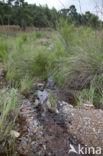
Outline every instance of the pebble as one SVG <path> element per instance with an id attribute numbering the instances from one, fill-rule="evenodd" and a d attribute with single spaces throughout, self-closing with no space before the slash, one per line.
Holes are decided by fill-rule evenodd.
<path id="1" fill-rule="evenodd" d="M 43 145 L 44 150 L 46 150 L 46 145 Z"/>
<path id="2" fill-rule="evenodd" d="M 50 109 L 51 109 L 52 106 L 49 100 L 47 100 L 46 104 L 49 110 Z"/>
<path id="3" fill-rule="evenodd" d="M 39 101 L 40 100 L 36 99 L 34 105 L 37 107 L 39 105 Z"/>
<path id="4" fill-rule="evenodd" d="M 27 146 L 27 141 L 23 140 L 21 141 L 21 145 L 23 148 Z"/>

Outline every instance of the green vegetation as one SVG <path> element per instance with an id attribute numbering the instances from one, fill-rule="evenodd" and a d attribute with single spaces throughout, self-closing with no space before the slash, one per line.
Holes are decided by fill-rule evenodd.
<path id="1" fill-rule="evenodd" d="M 103 55 L 102 53 L 103 49 L 102 42 L 103 42 L 102 38 L 103 34 L 102 30 L 94 30 L 88 27 L 83 27 L 83 26 L 76 28 L 73 24 L 68 26 L 68 23 L 62 19 L 58 24 L 59 33 L 57 32 L 54 33 L 43 30 L 29 33 L 17 33 L 16 36 L 17 37 L 11 36 L 4 41 L 3 36 L 0 44 L 1 58 L 2 63 L 3 61 L 4 69 L 7 71 L 6 78 L 10 87 L 19 88 L 20 92 L 24 95 L 28 94 L 32 86 L 34 79 L 34 77 L 38 77 L 45 80 L 49 77 L 47 76 L 50 75 L 55 79 L 53 80 L 66 90 L 71 89 L 69 88 L 74 88 L 81 91 L 80 98 L 82 97 L 89 102 L 94 104 L 96 108 L 101 107 L 102 103 L 101 101 L 102 97 L 102 85 L 103 77 L 102 72 L 103 68 L 102 61 Z M 98 84 L 94 87 L 93 84 Z M 92 81 L 96 81 L 93 83 L 92 85 Z"/>
<path id="2" fill-rule="evenodd" d="M 3 143 L 5 142 L 5 152 L 10 148 L 14 148 L 12 143 L 16 140 L 11 135 L 10 131 L 15 129 L 15 123 L 18 116 L 18 108 L 17 110 L 18 102 L 18 92 L 26 97 L 28 96 L 36 80 L 45 81 L 51 76 L 56 84 L 63 90 L 63 95 L 68 93 L 69 90 L 78 90 L 79 95 L 75 97 L 77 101 L 77 104 L 81 105 L 86 102 L 92 104 L 97 108 L 103 108 L 103 32 L 102 28 L 103 26 L 103 22 L 99 20 L 97 16 L 89 12 L 81 15 L 77 11 L 74 5 L 70 6 L 70 8 L 58 11 L 55 9 L 49 9 L 48 6 L 37 6 L 34 4 L 29 4 L 21 0 L 8 0 L 7 2 L 3 1 L 4 2 L 0 2 L 0 64 L 2 64 L 4 69 L 4 74 L 8 84 L 7 88 L 0 89 L 0 142 Z M 54 107 L 55 109 L 57 102 L 57 97 L 53 97 L 50 93 L 48 96 L 48 108 Z M 37 96 L 37 91 L 33 95 Z"/>
<path id="3" fill-rule="evenodd" d="M 48 97 L 50 102 L 51 106 L 54 107 L 57 105 L 57 97 L 55 96 L 56 97 L 51 96 L 53 95 L 49 93 Z"/>
<path id="4" fill-rule="evenodd" d="M 6 58 L 7 47 L 6 43 L 4 41 L 0 40 L 0 61 L 2 61 L 5 56 Z"/>
<path id="5" fill-rule="evenodd" d="M 64 85 L 65 89 L 76 88 L 74 89 L 81 90 L 80 98 L 80 102 L 82 97 L 82 104 L 84 99 L 94 104 L 96 108 L 102 107 L 101 106 L 101 99 L 103 79 L 103 52 L 102 54 L 103 48 L 102 44 L 103 40 L 103 32 L 101 29 L 100 31 L 96 30 L 95 31 L 88 27 L 82 27 L 84 26 L 77 28 L 76 29 L 74 25 L 71 25 L 70 28 L 66 22 L 63 22 L 63 27 L 61 27 L 60 32 L 61 35 L 65 44 L 66 51 L 68 51 L 68 57 L 65 57 L 64 59 L 64 63 L 62 63 L 61 73 L 63 76 L 64 81 Z"/>
<path id="6" fill-rule="evenodd" d="M 55 8 L 54 8 L 50 10 L 47 5 L 43 7 L 41 6 L 37 6 L 34 4 L 29 4 L 23 0 L 8 0 L 7 2 L 1 1 L 0 2 L 0 25 L 19 25 L 20 27 L 20 28 L 24 29 L 28 26 L 35 26 L 41 28 L 41 27 L 45 27 L 52 26 L 54 29 L 56 26 L 56 21 L 59 16 L 59 14 Z M 13 30 L 16 30 L 15 26 Z"/>
<path id="7" fill-rule="evenodd" d="M 10 36 L 8 40 L 7 38 L 5 41 L 6 48 L 5 53 L 1 59 L 2 62 L 3 60 L 4 69 L 7 71 L 6 78 L 10 87 L 21 87 L 21 92 L 24 92 L 25 89 L 28 89 L 29 92 L 29 86 L 33 85 L 32 84 L 32 79 L 36 76 L 37 78 L 37 76 L 44 79 L 47 79 L 49 73 L 51 73 L 54 77 L 57 82 L 58 80 L 58 76 L 61 74 L 57 75 L 60 69 L 61 68 L 57 65 L 62 61 L 62 57 L 67 55 L 67 52 L 65 52 L 64 46 L 62 46 L 61 42 L 56 35 L 59 36 L 58 35 L 57 31 L 55 35 L 50 32 L 49 31 L 47 35 L 47 32 L 43 30 L 40 32 L 34 32 L 26 34 L 27 33 L 19 33 L 14 37 Z M 54 42 L 53 45 L 54 46 L 50 49 L 47 48 L 52 45 L 52 42 Z M 48 39 L 48 36 L 51 36 L 51 39 Z M 26 84 L 27 81 L 29 83 L 30 80 L 30 84 Z M 38 37 L 37 33 L 38 35 L 39 33 L 39 39 Z M 2 51 L 3 53 L 3 49 L 2 47 Z"/>
<path id="8" fill-rule="evenodd" d="M 15 123 L 18 115 L 17 108 L 18 103 L 17 98 L 17 90 L 15 89 L 7 90 L 9 89 L 2 89 L 0 92 L 0 142 L 3 142 L 5 139 L 5 145 L 3 145 L 3 149 L 0 150 L 0 152 L 9 152 L 7 148 L 8 148 L 9 145 L 10 149 L 9 150 L 13 150 L 14 146 L 13 148 L 13 142 L 15 141 L 10 134 L 10 131 L 14 129 Z"/>
<path id="9" fill-rule="evenodd" d="M 33 83 L 32 79 L 30 79 L 30 77 L 26 75 L 24 78 L 25 79 L 21 79 L 20 84 L 21 88 L 20 89 L 20 93 L 24 95 L 28 95 L 30 91 L 31 87 L 32 89 Z"/>
<path id="10" fill-rule="evenodd" d="M 63 89 L 63 92 L 66 92 L 71 89 L 77 90 L 81 93 L 76 98 L 78 105 L 82 104 L 86 102 L 94 104 L 95 108 L 103 108 L 103 52 L 103 30 L 95 30 L 90 27 L 80 26 L 77 28 L 74 24 L 68 25 L 68 20 L 61 18 L 57 24 L 57 31 L 52 30 L 50 31 L 43 29 L 30 32 L 26 33 L 21 32 L 17 33 L 11 33 L 6 32 L 6 34 L 2 32 L 0 38 L 0 63 L 2 63 L 6 74 L 6 79 L 8 83 L 9 91 L 8 89 L 0 91 L 0 118 L 1 116 L 0 125 L 0 140 L 2 143 L 5 139 L 5 147 L 7 147 L 6 144 L 10 146 L 16 140 L 10 135 L 10 131 L 13 130 L 18 115 L 17 110 L 18 99 L 17 98 L 17 89 L 23 95 L 28 95 L 33 85 L 38 78 L 42 80 L 47 80 L 48 76 L 52 76 L 55 83 Z M 48 107 L 55 107 L 57 102 L 57 98 L 49 94 L 48 98 L 49 98 L 50 103 L 48 103 Z"/>
<path id="11" fill-rule="evenodd" d="M 34 4 L 29 4 L 23 0 L 10 0 L 6 1 L 0 1 L 0 25 L 13 25 L 13 28 L 10 29 L 15 30 L 19 30 L 19 28 L 16 28 L 15 25 L 19 26 L 24 30 L 25 30 L 27 26 L 33 26 L 41 28 L 42 27 L 51 27 L 56 29 L 56 21 L 62 17 L 64 19 L 66 19 L 69 24 L 73 23 L 77 26 L 82 25 L 90 26 L 94 28 L 97 28 L 103 26 L 102 20 L 101 22 L 98 17 L 99 16 L 97 16 L 93 14 L 88 11 L 84 14 L 81 14 L 77 13 L 77 11 L 74 5 L 73 5 L 66 9 L 62 9 L 58 11 L 55 8 L 49 9 L 47 5 L 45 6 L 37 6 Z"/>
<path id="12" fill-rule="evenodd" d="M 68 85 L 76 81 L 76 82 L 80 82 L 77 84 L 79 85 L 80 83 L 81 87 L 88 84 L 95 76 L 96 75 L 100 75 L 102 72 L 103 67 L 102 64 L 102 60 L 103 56 L 102 52 L 103 48 L 102 43 L 102 34 L 103 32 L 95 31 L 93 31 L 89 28 L 85 28 L 81 27 L 77 29 L 76 30 L 74 26 L 72 26 L 71 32 L 72 36 L 69 40 L 67 35 L 68 44 L 69 43 L 71 44 L 66 46 L 68 47 L 66 47 L 70 53 L 69 57 L 65 59 L 65 63 L 64 63 L 66 66 L 64 70 L 65 74 L 66 72 L 65 76 L 68 77 Z M 64 33 L 62 36 L 65 35 L 66 38 L 66 36 Z M 69 41 L 70 39 L 71 41 L 70 43 Z M 65 27 L 64 30 L 65 32 Z M 68 34 L 68 29 L 67 32 Z M 66 40 L 65 42 L 67 42 Z M 67 67 L 69 68 L 66 68 Z"/>
<path id="13" fill-rule="evenodd" d="M 44 54 L 45 48 L 44 46 L 42 50 L 41 51 L 40 47 L 36 46 L 35 48 L 35 43 L 37 42 L 38 38 L 36 38 L 36 34 L 38 33 L 33 33 L 28 35 L 24 34 L 17 34 L 19 35 L 15 38 L 11 38 L 11 40 L 7 41 L 7 44 L 8 46 L 11 50 L 8 56 L 8 60 L 4 60 L 4 64 L 5 70 L 7 70 L 8 71 L 6 77 L 6 79 L 10 82 L 8 83 L 12 86 L 16 84 L 16 85 L 20 86 L 21 80 L 21 79 L 25 79 L 25 75 L 28 75 L 28 78 L 29 76 L 31 80 L 34 75 L 35 75 L 43 77 L 44 75 L 45 77 L 45 68 L 47 59 L 45 58 L 49 55 L 46 55 L 46 51 Z"/>
<path id="14" fill-rule="evenodd" d="M 96 90 L 95 79 L 91 81 L 90 88 L 86 88 L 81 91 L 80 94 L 78 98 L 78 104 L 81 105 L 84 103 L 88 103 L 93 104 L 94 102 L 95 92 Z"/>
<path id="15" fill-rule="evenodd" d="M 89 11 L 85 12 L 85 14 L 79 14 L 76 9 L 74 5 L 72 5 L 67 9 L 63 9 L 60 11 L 62 15 L 63 18 L 66 19 L 69 24 L 73 23 L 77 25 L 78 26 L 79 25 L 90 26 L 94 28 L 99 28 L 97 27 L 102 26 L 103 23 L 99 20 L 99 17 L 93 14 Z"/>

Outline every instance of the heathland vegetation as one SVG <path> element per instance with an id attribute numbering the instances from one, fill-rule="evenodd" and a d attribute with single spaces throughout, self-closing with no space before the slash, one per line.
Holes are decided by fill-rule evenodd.
<path id="1" fill-rule="evenodd" d="M 18 94 L 27 95 L 32 87 L 37 78 L 44 80 L 47 80 L 48 76 L 51 76 L 56 84 L 64 91 L 62 92 L 68 92 L 68 90 L 73 89 L 79 91 L 79 95 L 73 95 L 77 104 L 81 104 L 85 101 L 87 101 L 94 104 L 95 108 L 102 108 L 103 102 L 103 32 L 102 28 L 103 24 L 95 14 L 88 12 L 82 15 L 77 12 L 75 6 L 72 6 L 68 9 L 63 9 L 58 11 L 54 8 L 50 10 L 47 6 L 43 7 L 30 4 L 26 3 L 22 0 L 8 0 L 8 3 L 0 2 L 0 20 L 1 28 L 5 25 L 16 25 L 22 28 L 20 32 L 8 32 L 2 29 L 0 29 L 0 61 L 3 66 L 5 73 L 5 78 L 8 84 L 5 88 L 1 89 L 0 94 L 0 142 L 5 141 L 9 147 L 14 140 L 10 135 L 10 130 L 12 130 L 18 116 Z M 22 31 L 30 26 L 34 27 L 40 27 L 38 28 L 33 28 L 32 31 L 26 32 Z"/>

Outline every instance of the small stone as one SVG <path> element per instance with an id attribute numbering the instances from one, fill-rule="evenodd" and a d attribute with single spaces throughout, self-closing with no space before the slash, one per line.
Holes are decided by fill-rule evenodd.
<path id="1" fill-rule="evenodd" d="M 98 128 L 98 134 L 101 134 L 102 133 L 100 128 L 99 130 Z"/>
<path id="2" fill-rule="evenodd" d="M 42 90 L 44 87 L 44 83 L 36 83 L 35 85 L 38 90 Z"/>
<path id="3" fill-rule="evenodd" d="M 56 113 L 59 114 L 59 112 L 56 108 Z"/>
<path id="4" fill-rule="evenodd" d="M 88 102 L 86 103 L 84 103 L 83 106 L 85 109 L 94 109 L 94 105 Z"/>
<path id="5" fill-rule="evenodd" d="M 62 101 L 62 105 L 67 105 L 68 107 L 72 108 L 74 107 L 70 104 L 64 101 Z"/>
<path id="6" fill-rule="evenodd" d="M 40 151 L 36 153 L 37 156 L 41 156 L 42 155 L 42 151 Z"/>
<path id="7" fill-rule="evenodd" d="M 42 83 L 37 83 L 36 85 L 39 87 L 43 87 L 45 85 Z"/>
<path id="8" fill-rule="evenodd" d="M 23 148 L 27 147 L 27 142 L 26 141 L 22 141 L 21 144 Z"/>
<path id="9" fill-rule="evenodd" d="M 96 133 L 95 127 L 94 129 L 93 127 L 93 131 Z"/>
<path id="10" fill-rule="evenodd" d="M 34 105 L 37 107 L 39 104 L 39 102 L 36 98 Z"/>
<path id="11" fill-rule="evenodd" d="M 32 143 L 31 141 L 31 145 L 34 145 L 35 144 L 34 140 Z"/>
<path id="12" fill-rule="evenodd" d="M 30 136 L 28 139 L 28 140 L 30 143 L 32 139 L 31 138 Z"/>
<path id="13" fill-rule="evenodd" d="M 44 150 L 46 150 L 46 145 L 43 145 Z"/>
<path id="14" fill-rule="evenodd" d="M 39 121 L 35 120 L 34 119 L 33 124 L 35 127 L 36 129 L 38 126 L 38 122 Z"/>
<path id="15" fill-rule="evenodd" d="M 24 126 L 23 129 L 25 131 L 27 131 L 27 126 Z"/>
<path id="16" fill-rule="evenodd" d="M 11 136 L 17 138 L 20 136 L 20 133 L 14 130 L 11 130 L 10 133 Z"/>
<path id="17" fill-rule="evenodd" d="M 48 110 L 50 110 L 50 112 L 52 112 L 56 113 L 57 110 L 56 107 L 52 107 Z"/>
<path id="18" fill-rule="evenodd" d="M 46 104 L 49 110 L 50 109 L 51 109 L 52 106 L 49 100 L 48 99 Z"/>

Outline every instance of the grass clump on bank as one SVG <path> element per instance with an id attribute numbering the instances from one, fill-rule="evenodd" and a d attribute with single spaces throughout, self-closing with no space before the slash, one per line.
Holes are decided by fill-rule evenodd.
<path id="1" fill-rule="evenodd" d="M 1 147 L 3 148 L 0 152 L 7 152 L 8 150 L 12 150 L 13 146 L 13 144 L 14 140 L 10 134 L 10 131 L 14 129 L 15 124 L 18 114 L 17 108 L 18 104 L 17 95 L 17 90 L 15 89 L 7 90 L 9 89 L 2 89 L 0 92 L 0 141 L 2 146 Z M 10 149 L 6 149 L 8 148 L 8 145 Z"/>
<path id="2" fill-rule="evenodd" d="M 25 79 L 21 79 L 20 84 L 20 93 L 24 95 L 28 95 L 30 91 L 31 87 L 32 89 L 33 83 L 32 79 L 30 79 L 30 77 L 26 75 L 24 78 Z"/>
<path id="3" fill-rule="evenodd" d="M 65 82 L 64 81 L 64 85 L 65 89 L 74 89 L 81 90 L 84 97 L 87 96 L 87 101 L 89 97 L 90 102 L 92 101 L 94 105 L 98 108 L 100 107 L 100 102 L 99 104 L 100 98 L 100 92 L 101 86 L 97 84 L 98 78 L 100 84 L 103 80 L 103 31 L 97 30 L 93 30 L 90 28 L 83 27 L 75 28 L 73 25 L 69 27 L 65 22 L 65 24 L 60 30 L 61 35 L 66 46 L 65 45 L 67 52 L 68 50 L 68 56 L 64 58 L 64 63 L 62 64 L 63 68 L 61 68 L 61 73 L 63 74 Z M 90 98 L 91 89 L 91 85 L 92 87 L 93 94 Z M 69 34 L 69 29 L 71 30 L 70 35 Z M 97 97 L 99 94 L 99 98 L 97 101 Z M 92 83 L 92 81 L 96 81 L 93 84 Z M 94 84 L 98 85 L 97 86 L 93 85 Z M 85 94 L 88 93 L 88 96 Z"/>

